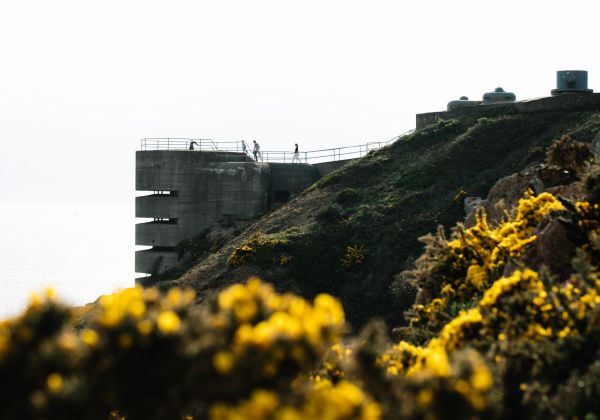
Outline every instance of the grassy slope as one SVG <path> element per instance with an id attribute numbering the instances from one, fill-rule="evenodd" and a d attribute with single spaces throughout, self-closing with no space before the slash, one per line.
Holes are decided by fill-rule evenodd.
<path id="1" fill-rule="evenodd" d="M 352 326 L 358 327 L 374 316 L 383 316 L 392 326 L 402 323 L 402 311 L 412 303 L 414 296 L 409 287 L 398 295 L 390 293 L 390 285 L 396 275 L 406 269 L 423 250 L 418 238 L 442 225 L 448 228 L 464 218 L 463 205 L 452 200 L 463 189 L 468 195 L 484 197 L 497 180 L 543 159 L 542 151 L 555 139 L 566 133 L 575 133 L 575 138 L 589 142 L 600 128 L 600 112 L 566 112 L 521 115 L 506 115 L 480 119 L 442 122 L 404 137 L 392 145 L 354 162 L 324 178 L 285 206 L 263 217 L 215 253 L 203 259 L 179 279 L 179 284 L 193 286 L 202 294 L 234 282 L 245 280 L 249 275 L 258 275 L 282 289 L 297 292 L 309 298 L 320 292 L 328 292 L 341 298 Z M 253 263 L 231 269 L 226 263 L 234 248 L 257 233 L 274 234 L 289 240 L 289 244 L 278 249 L 259 250 Z M 341 262 L 347 246 L 365 246 L 365 261 L 347 268 Z M 294 257 L 288 265 L 273 264 L 273 258 L 281 254 Z"/>

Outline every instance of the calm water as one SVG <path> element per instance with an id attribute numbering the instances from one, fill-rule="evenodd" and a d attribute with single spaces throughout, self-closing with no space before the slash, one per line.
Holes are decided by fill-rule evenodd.
<path id="1" fill-rule="evenodd" d="M 32 291 L 40 291 L 51 285 L 62 300 L 74 304 L 82 304 L 93 301 L 99 296 L 134 284 L 134 202 L 129 206 L 33 206 L 0 204 L 0 318 L 16 314 L 26 306 Z"/>

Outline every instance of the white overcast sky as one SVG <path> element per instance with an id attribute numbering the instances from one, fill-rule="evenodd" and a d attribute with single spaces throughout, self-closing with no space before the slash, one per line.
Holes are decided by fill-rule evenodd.
<path id="1" fill-rule="evenodd" d="M 134 202 L 134 153 L 142 137 L 200 137 L 218 140 L 258 139 L 264 149 L 291 149 L 296 141 L 305 150 L 386 140 L 413 127 L 415 113 L 445 109 L 446 102 L 464 95 L 474 99 L 500 85 L 521 99 L 547 95 L 555 84 L 556 69 L 588 69 L 590 88 L 600 91 L 600 2 L 596 1 L 465 1 L 259 1 L 83 1 L 55 1 L 0 0 L 0 202 L 35 204 L 54 201 L 95 204 Z"/>

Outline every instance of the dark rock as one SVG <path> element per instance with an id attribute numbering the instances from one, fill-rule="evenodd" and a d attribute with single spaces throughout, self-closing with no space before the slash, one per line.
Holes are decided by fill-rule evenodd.
<path id="1" fill-rule="evenodd" d="M 541 168 L 537 171 L 538 175 L 542 182 L 545 189 L 557 186 L 562 185 L 568 184 L 579 180 L 579 177 L 572 171 L 554 166 L 547 166 Z"/>
<path id="2" fill-rule="evenodd" d="M 583 187 L 578 176 L 572 171 L 562 169 L 555 166 L 541 165 L 500 179 L 491 189 L 486 199 L 481 201 L 477 207 L 482 207 L 486 211 L 488 223 L 493 225 L 499 222 L 504 216 L 507 210 L 516 208 L 520 199 L 524 197 L 528 190 L 538 195 L 544 192 L 548 192 L 568 198 L 578 198 L 583 196 Z M 464 224 L 469 228 L 475 224 L 475 212 L 468 213 Z"/>
<path id="3" fill-rule="evenodd" d="M 538 226 L 539 232 L 536 232 L 537 239 L 529 247 L 520 260 L 523 264 L 532 269 L 539 270 L 542 265 L 546 266 L 552 273 L 562 278 L 567 278 L 571 273 L 572 269 L 571 260 L 575 253 L 576 248 L 576 244 L 569 240 L 565 227 L 558 220 L 554 219 Z M 512 271 L 508 266 L 505 272 Z"/>
<path id="4" fill-rule="evenodd" d="M 464 202 L 464 206 L 466 217 L 468 217 L 473 213 L 480 203 L 481 203 L 482 199 L 481 197 L 465 197 Z"/>
<path id="5" fill-rule="evenodd" d="M 543 188 L 543 184 L 534 171 L 524 171 L 500 179 L 490 190 L 488 196 L 485 200 L 481 201 L 478 207 L 483 207 L 486 212 L 488 223 L 493 225 L 499 222 L 505 214 L 506 209 L 514 208 L 529 189 L 533 190 L 538 193 L 543 191 L 536 191 Z M 465 219 L 465 225 L 468 227 L 475 225 L 475 211 Z"/>

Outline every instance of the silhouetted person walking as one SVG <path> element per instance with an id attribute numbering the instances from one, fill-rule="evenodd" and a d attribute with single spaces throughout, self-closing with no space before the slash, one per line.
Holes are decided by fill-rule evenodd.
<path id="1" fill-rule="evenodd" d="M 260 145 L 255 141 L 257 140 L 253 140 L 253 142 L 254 146 L 253 151 L 254 158 L 258 163 L 259 157 L 262 163 L 262 156 L 260 150 Z"/>
<path id="2" fill-rule="evenodd" d="M 293 156 L 292 163 L 295 163 L 296 161 L 299 163 L 301 163 L 301 161 L 299 157 L 299 148 L 297 142 L 295 145 L 294 155 Z"/>

